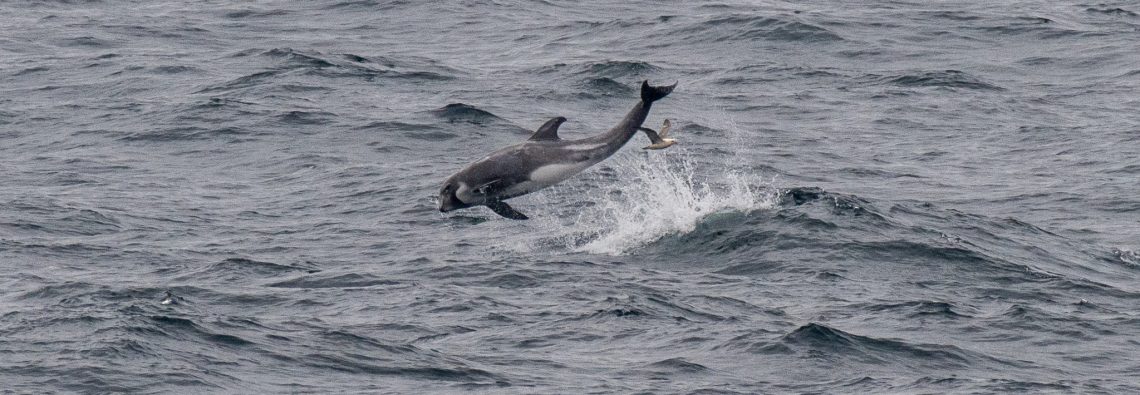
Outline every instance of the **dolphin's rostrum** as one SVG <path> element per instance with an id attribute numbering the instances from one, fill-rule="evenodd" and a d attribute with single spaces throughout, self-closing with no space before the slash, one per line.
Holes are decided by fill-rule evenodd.
<path id="1" fill-rule="evenodd" d="M 579 140 L 563 140 L 558 137 L 558 128 L 567 118 L 555 117 L 540 127 L 527 141 L 500 149 L 472 163 L 447 179 L 441 189 L 439 196 L 439 211 L 444 212 L 481 205 L 486 206 L 501 216 L 512 219 L 522 220 L 528 217 L 510 207 L 503 200 L 527 194 L 558 183 L 609 157 L 616 152 L 639 131 L 649 112 L 652 103 L 668 95 L 676 85 L 651 87 L 646 80 L 641 87 L 641 100 L 636 104 L 619 124 L 603 134 Z"/>

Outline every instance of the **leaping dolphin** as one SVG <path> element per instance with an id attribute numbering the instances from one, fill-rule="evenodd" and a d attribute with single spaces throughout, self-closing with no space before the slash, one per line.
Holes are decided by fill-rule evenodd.
<path id="1" fill-rule="evenodd" d="M 557 134 L 559 126 L 567 120 L 563 117 L 555 117 L 543 124 L 527 141 L 500 149 L 472 163 L 447 179 L 439 191 L 439 211 L 444 212 L 481 205 L 486 206 L 499 215 L 509 219 L 524 220 L 529 218 L 509 206 L 504 200 L 527 194 L 558 183 L 613 155 L 639 131 L 649 112 L 652 103 L 663 98 L 673 91 L 676 85 L 652 87 L 645 80 L 641 87 L 641 98 L 620 123 L 608 131 L 597 136 L 576 140 L 561 140 Z"/>

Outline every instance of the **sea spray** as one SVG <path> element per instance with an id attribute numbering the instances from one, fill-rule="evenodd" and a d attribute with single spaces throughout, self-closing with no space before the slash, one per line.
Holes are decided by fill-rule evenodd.
<path id="1" fill-rule="evenodd" d="M 529 206 L 542 207 L 547 213 L 533 216 L 527 226 L 515 228 L 517 239 L 509 242 L 508 248 L 532 253 L 541 251 L 619 255 L 626 254 L 671 234 L 683 234 L 693 231 L 701 220 L 714 213 L 728 211 L 749 211 L 774 207 L 778 194 L 760 175 L 729 167 L 728 163 L 699 161 L 697 155 L 680 146 L 666 150 L 651 152 L 624 150 L 597 168 L 589 170 L 575 179 L 538 193 Z M 499 226 L 518 225 L 507 220 Z"/>

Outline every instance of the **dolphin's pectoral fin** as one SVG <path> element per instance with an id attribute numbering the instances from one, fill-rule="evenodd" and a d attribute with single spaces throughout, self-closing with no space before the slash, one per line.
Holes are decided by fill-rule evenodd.
<path id="1" fill-rule="evenodd" d="M 539 128 L 528 140 L 535 141 L 547 140 L 554 141 L 561 140 L 557 134 L 559 126 L 566 121 L 566 118 L 560 116 L 551 119 Z"/>
<path id="2" fill-rule="evenodd" d="M 504 202 L 496 200 L 487 203 L 486 206 L 499 215 L 506 218 L 516 220 L 528 220 L 529 218 L 525 215 L 515 210 Z"/>
<path id="3" fill-rule="evenodd" d="M 491 195 L 495 191 L 493 187 L 502 180 L 496 179 L 489 182 L 480 185 L 475 187 L 474 190 L 477 194 L 485 196 Z"/>

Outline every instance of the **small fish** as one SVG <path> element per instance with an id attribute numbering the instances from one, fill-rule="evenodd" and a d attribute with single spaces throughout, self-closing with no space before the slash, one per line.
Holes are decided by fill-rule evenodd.
<path id="1" fill-rule="evenodd" d="M 652 144 L 642 148 L 645 149 L 649 149 L 658 150 L 670 147 L 676 143 L 676 140 L 667 137 L 671 127 L 671 122 L 667 119 L 665 119 L 662 127 L 659 133 L 649 128 L 641 127 L 638 129 L 646 133 Z"/>

